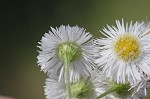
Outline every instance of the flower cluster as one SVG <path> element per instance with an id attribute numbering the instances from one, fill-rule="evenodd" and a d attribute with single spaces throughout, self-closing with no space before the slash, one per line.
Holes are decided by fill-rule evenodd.
<path id="1" fill-rule="evenodd" d="M 45 91 L 46 99 L 101 99 L 140 99 L 147 95 L 147 89 L 150 85 L 149 83 L 150 81 L 150 28 L 149 24 L 142 22 L 135 22 L 133 25 L 132 21 L 126 24 L 122 18 L 122 22 L 116 20 L 116 26 L 108 26 L 101 31 L 100 32 L 106 37 L 95 38 L 88 32 L 83 28 L 76 26 L 61 26 L 55 29 L 51 27 L 51 31 L 50 31 L 44 35 L 39 43 L 39 48 L 38 63 L 41 68 L 41 70 L 47 73 L 48 77 L 45 82 L 44 91 Z"/>

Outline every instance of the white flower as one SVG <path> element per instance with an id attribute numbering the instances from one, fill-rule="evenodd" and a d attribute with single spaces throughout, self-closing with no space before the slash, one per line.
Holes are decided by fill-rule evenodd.
<path id="1" fill-rule="evenodd" d="M 102 31 L 100 32 L 108 38 L 101 38 L 96 40 L 95 43 L 97 46 L 99 53 L 97 56 L 98 57 L 95 62 L 102 70 L 106 75 L 107 77 L 111 77 L 112 79 L 118 83 L 126 83 L 130 82 L 133 85 L 137 83 L 139 81 L 141 81 L 142 77 L 141 72 L 149 76 L 150 76 L 150 35 L 146 35 L 149 28 L 149 26 L 145 25 L 143 21 L 142 23 L 137 22 L 134 24 L 133 25 L 131 20 L 130 24 L 126 23 L 125 25 L 123 19 L 121 24 L 117 19 L 116 22 L 117 27 L 113 26 L 111 27 L 107 25 L 107 28 L 109 29 L 104 28 L 102 33 Z"/>
<path id="2" fill-rule="evenodd" d="M 51 31 L 48 32 L 50 33 L 45 33 L 45 34 L 42 38 L 40 43 L 39 41 L 40 46 L 39 47 L 41 51 L 39 51 L 38 59 L 38 63 L 41 67 L 41 70 L 45 71 L 43 72 L 48 72 L 48 75 L 51 77 L 55 75 L 59 75 L 59 81 L 63 79 L 61 78 L 64 78 L 64 62 L 62 58 L 63 58 L 63 53 L 62 51 L 64 47 L 69 46 L 71 52 L 69 54 L 71 58 L 70 59 L 71 63 L 70 64 L 70 81 L 72 82 L 77 78 L 79 79 L 81 76 L 85 78 L 90 75 L 90 73 L 89 69 L 93 67 L 91 59 L 92 52 L 92 48 L 91 41 L 92 35 L 88 33 L 90 32 L 85 32 L 85 29 L 81 28 L 80 28 L 77 26 L 69 27 L 71 26 L 63 26 L 63 25 L 58 28 L 55 29 L 51 27 Z"/>
<path id="3" fill-rule="evenodd" d="M 130 85 L 129 83 L 127 84 L 122 84 L 124 83 L 120 84 L 122 83 L 119 84 L 113 81 L 111 81 L 113 80 L 105 76 L 100 72 L 95 76 L 95 80 L 94 78 L 93 82 L 95 89 L 96 93 L 97 91 L 97 96 L 101 95 L 102 94 L 110 89 L 114 86 L 120 86 L 117 90 L 111 93 L 106 95 L 107 96 L 105 96 L 100 99 L 140 99 L 144 97 L 145 96 L 147 95 L 144 94 L 146 89 L 144 88 L 146 87 L 141 85 L 145 83 L 144 82 L 140 82 L 135 86 Z"/>
<path id="4" fill-rule="evenodd" d="M 87 80 L 83 79 L 81 79 L 77 81 L 70 84 L 71 95 L 70 99 L 94 99 L 95 93 L 94 88 L 93 90 L 93 85 L 91 81 L 92 80 L 86 79 Z M 46 99 L 67 99 L 67 96 L 65 88 L 65 82 L 61 80 L 59 83 L 58 79 L 53 79 L 49 78 L 47 79 L 46 80 L 46 85 L 43 87 L 45 87 L 44 91 L 46 96 Z"/>

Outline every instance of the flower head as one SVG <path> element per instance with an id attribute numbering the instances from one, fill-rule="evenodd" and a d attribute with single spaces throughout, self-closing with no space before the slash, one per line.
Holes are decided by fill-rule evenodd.
<path id="1" fill-rule="evenodd" d="M 105 93 L 108 93 L 106 94 L 101 98 L 104 99 L 140 99 L 144 97 L 145 96 L 147 96 L 143 93 L 146 92 L 143 90 L 147 90 L 144 88 L 146 87 L 141 85 L 145 83 L 141 82 L 143 83 L 139 82 L 137 85 L 133 86 L 129 83 L 119 83 L 119 84 L 113 81 L 111 78 L 105 77 L 103 73 L 99 72 L 93 81 L 93 82 L 96 81 L 93 86 L 95 87 L 95 91 L 97 92 L 97 96 L 101 95 Z"/>
<path id="2" fill-rule="evenodd" d="M 93 84 L 91 80 L 89 79 L 81 79 L 77 81 L 76 79 L 76 82 L 72 82 L 70 85 L 71 95 L 70 99 L 94 99 L 95 92 L 93 88 Z M 67 98 L 66 89 L 65 90 L 66 83 L 63 81 L 58 82 L 58 80 L 57 79 L 53 79 L 50 78 L 46 79 L 46 85 L 44 91 L 45 91 L 46 99 L 65 99 Z"/>
<path id="3" fill-rule="evenodd" d="M 54 29 L 55 28 L 51 28 L 51 32 L 50 30 L 49 33 L 45 33 L 45 34 L 42 38 L 40 43 L 39 41 L 40 46 L 39 47 L 40 49 L 38 57 L 38 63 L 41 67 L 41 70 L 45 71 L 43 72 L 48 72 L 48 75 L 51 77 L 55 75 L 59 75 L 59 81 L 63 79 L 61 78 L 64 78 L 64 59 L 68 59 L 70 62 L 70 81 L 72 82 L 77 78 L 79 79 L 81 76 L 85 78 L 90 75 L 90 73 L 89 68 L 90 70 L 93 66 L 92 63 L 91 59 L 92 61 L 91 55 L 92 57 L 92 47 L 93 49 L 91 42 L 92 35 L 87 32 L 85 32 L 85 29 L 81 28 L 80 28 L 77 26 L 69 27 L 71 26 L 63 26 L 63 25 L 58 28 Z M 67 54 L 67 56 L 63 55 L 66 54 Z"/>
<path id="4" fill-rule="evenodd" d="M 123 19 L 121 24 L 117 19 L 116 23 L 117 27 L 113 26 L 112 27 L 108 26 L 107 25 L 108 29 L 104 28 L 103 31 L 101 31 L 103 35 L 104 35 L 108 38 L 102 38 L 95 40 L 95 44 L 98 46 L 96 48 L 98 49 L 99 53 L 95 62 L 102 70 L 106 75 L 107 77 L 111 77 L 112 79 L 118 83 L 126 83 L 130 82 L 132 85 L 138 83 L 136 82 L 141 81 L 142 77 L 141 72 L 145 74 L 150 76 L 150 35 L 146 35 L 149 28 L 149 26 L 145 25 L 143 21 L 142 23 L 137 22 L 134 24 L 133 25 L 131 21 L 129 25 L 127 24 L 129 23 L 124 23 Z"/>

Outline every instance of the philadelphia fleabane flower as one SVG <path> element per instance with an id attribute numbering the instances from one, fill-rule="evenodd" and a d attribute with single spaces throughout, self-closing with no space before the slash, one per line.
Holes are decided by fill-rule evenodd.
<path id="1" fill-rule="evenodd" d="M 70 83 L 70 87 L 71 95 L 69 99 L 94 99 L 95 93 L 93 86 L 93 84 L 91 80 L 89 79 L 79 79 L 81 80 L 77 80 L 74 82 Z M 58 81 L 58 79 L 47 78 L 45 83 L 47 84 L 43 87 L 45 88 L 44 90 L 46 97 L 46 99 L 67 99 L 66 89 L 65 86 L 66 86 L 65 81 L 61 80 L 62 81 Z"/>
<path id="2" fill-rule="evenodd" d="M 91 43 L 92 39 L 92 35 L 88 32 L 87 31 L 86 33 L 84 28 L 80 28 L 77 26 L 70 27 L 69 25 L 67 26 L 63 26 L 63 25 L 58 28 L 55 29 L 51 27 L 51 31 L 48 32 L 50 33 L 45 33 L 45 34 L 42 38 L 40 43 L 39 41 L 40 46 L 38 46 L 40 49 L 38 57 L 38 63 L 41 67 L 41 70 L 45 71 L 43 72 L 48 72 L 48 75 L 51 77 L 55 75 L 59 75 L 59 82 L 63 78 L 65 77 L 64 72 L 65 65 L 64 62 L 64 53 L 67 53 L 68 57 L 67 55 L 67 59 L 69 59 L 70 65 L 69 63 L 70 73 L 70 81 L 72 82 L 77 78 L 79 79 L 81 76 L 85 78 L 90 75 L 90 73 L 89 69 L 90 69 L 93 67 L 91 59 L 92 52 L 92 48 L 93 48 Z M 67 52 L 66 51 L 67 49 Z"/>
<path id="3" fill-rule="evenodd" d="M 129 83 L 119 83 L 119 84 L 115 82 L 110 78 L 106 77 L 103 73 L 99 72 L 93 81 L 93 82 L 96 81 L 93 86 L 95 87 L 95 90 L 97 94 L 97 96 L 103 96 L 100 98 L 100 97 L 98 98 L 98 97 L 94 99 L 99 99 L 99 98 L 101 99 L 141 99 L 145 97 L 147 92 L 145 81 L 141 82 L 140 81 L 137 85 L 133 86 Z"/>
<path id="4" fill-rule="evenodd" d="M 149 28 L 149 26 L 145 25 L 144 22 L 138 23 L 140 22 L 135 22 L 133 25 L 131 20 L 130 24 L 126 23 L 124 23 L 123 19 L 121 24 L 117 19 L 116 23 L 117 27 L 113 26 L 111 27 L 107 25 L 107 28 L 109 29 L 104 28 L 103 31 L 100 32 L 108 38 L 102 38 L 95 40 L 95 44 L 98 46 L 96 47 L 99 51 L 99 54 L 97 54 L 97 58 L 95 62 L 102 70 L 106 75 L 107 77 L 111 77 L 112 79 L 118 83 L 126 83 L 130 82 L 132 85 L 138 83 L 136 82 L 141 81 L 141 76 L 142 78 L 141 72 L 146 75 L 150 76 L 150 35 L 147 35 L 147 32 Z"/>

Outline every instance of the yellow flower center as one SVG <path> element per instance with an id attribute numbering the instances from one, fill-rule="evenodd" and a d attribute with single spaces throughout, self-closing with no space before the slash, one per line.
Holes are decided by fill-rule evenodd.
<path id="1" fill-rule="evenodd" d="M 128 33 L 124 35 L 121 35 L 115 43 L 114 47 L 116 52 L 118 55 L 118 57 L 125 61 L 134 60 L 139 56 L 140 52 L 140 45 L 136 37 L 128 34 Z"/>

